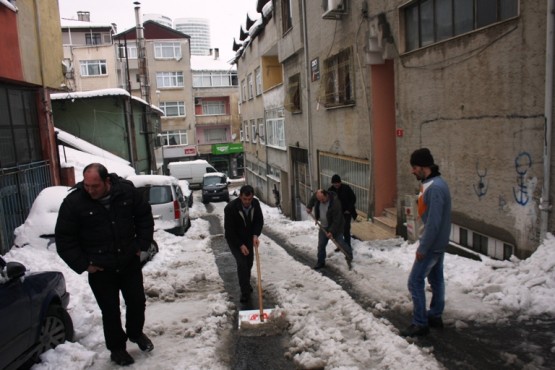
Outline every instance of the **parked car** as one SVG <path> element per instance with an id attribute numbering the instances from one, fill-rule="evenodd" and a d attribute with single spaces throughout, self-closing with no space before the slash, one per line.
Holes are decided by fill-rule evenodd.
<path id="1" fill-rule="evenodd" d="M 191 208 L 193 205 L 193 192 L 190 188 L 189 183 L 187 180 L 178 180 L 180 186 L 184 195 L 187 200 L 188 207 Z"/>
<path id="2" fill-rule="evenodd" d="M 229 191 L 228 187 L 230 183 L 226 175 L 220 172 L 214 173 L 208 173 L 203 176 L 202 191 L 202 199 L 203 203 L 207 203 L 214 200 L 224 200 L 229 202 L 230 198 Z"/>
<path id="3" fill-rule="evenodd" d="M 137 188 L 143 191 L 143 193 L 152 207 L 152 211 L 156 228 L 165 230 L 180 236 L 184 234 L 190 226 L 190 221 L 188 204 L 177 179 L 173 176 L 157 175 L 137 175 L 126 178 L 132 181 Z"/>
<path id="4" fill-rule="evenodd" d="M 55 227 L 57 220 L 59 209 L 64 198 L 68 195 L 71 188 L 65 186 L 54 186 L 43 189 L 35 199 L 31 208 L 28 216 L 24 223 L 15 229 L 14 234 L 14 245 L 18 247 L 23 247 L 26 245 L 39 245 L 44 244 L 48 247 L 55 244 Z M 148 251 L 141 253 L 140 258 L 143 265 L 147 262 L 152 259 L 155 254 L 158 253 L 158 244 L 153 240 Z"/>
<path id="5" fill-rule="evenodd" d="M 28 367 L 38 360 L 40 354 L 66 341 L 72 341 L 74 333 L 73 324 L 70 316 L 66 310 L 69 302 L 69 294 L 66 290 L 65 279 L 62 273 L 53 271 L 26 273 L 26 267 L 19 262 L 7 262 L 0 256 L 0 369 L 16 369 L 22 367 Z"/>

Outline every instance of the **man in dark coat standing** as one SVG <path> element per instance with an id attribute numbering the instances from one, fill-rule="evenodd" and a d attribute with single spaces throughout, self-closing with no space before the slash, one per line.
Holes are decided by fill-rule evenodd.
<path id="1" fill-rule="evenodd" d="M 127 339 L 137 344 L 142 351 L 151 351 L 154 345 L 143 332 L 145 317 L 145 297 L 140 259 L 140 252 L 148 249 L 153 239 L 154 222 L 150 205 L 132 183 L 108 171 L 102 164 L 93 163 L 84 168 L 83 175 L 84 179 L 73 187 L 71 192 L 64 200 L 60 208 L 55 231 L 57 251 L 61 258 L 78 274 L 88 271 L 89 284 L 102 312 L 104 334 L 107 348 L 111 351 L 111 360 L 120 365 L 126 366 L 135 362 L 126 350 Z M 119 296 L 120 290 L 125 300 L 126 306 L 126 331 L 122 328 Z"/>
<path id="2" fill-rule="evenodd" d="M 356 202 L 356 195 L 349 185 L 342 183 L 340 176 L 336 174 L 331 177 L 332 186 L 329 187 L 328 191 L 334 191 L 341 203 L 344 218 L 343 235 L 345 241 L 351 248 L 351 221 L 356 219 L 357 215 L 355 204 Z M 340 251 L 336 248 L 336 252 Z"/>
<path id="3" fill-rule="evenodd" d="M 259 239 L 264 223 L 260 202 L 254 198 L 254 190 L 252 186 L 248 185 L 244 185 L 240 190 L 239 197 L 228 203 L 224 210 L 224 223 L 225 237 L 229 247 L 236 261 L 238 277 L 241 293 L 240 301 L 243 303 L 248 302 L 253 289 L 250 284 L 251 272 L 253 264 L 253 248 L 259 246 Z"/>

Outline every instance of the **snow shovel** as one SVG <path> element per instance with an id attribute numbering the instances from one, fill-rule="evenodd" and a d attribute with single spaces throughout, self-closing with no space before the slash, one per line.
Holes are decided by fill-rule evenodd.
<path id="1" fill-rule="evenodd" d="M 336 239 L 332 237 L 330 239 L 339 250 L 344 254 L 349 270 L 353 269 L 352 268 L 351 260 L 352 260 L 348 254 L 345 250 L 340 244 L 340 243 L 335 240 Z M 327 233 L 327 231 L 315 217 L 312 213 L 308 213 L 315 221 L 317 225 L 322 231 Z"/>
<path id="2" fill-rule="evenodd" d="M 261 271 L 259 254 L 257 246 L 254 246 L 255 258 L 256 259 L 257 277 L 258 298 L 259 310 L 247 310 L 239 311 L 239 320 L 238 325 L 240 330 L 242 322 L 244 326 L 247 323 L 253 325 L 261 324 L 268 321 L 273 310 L 274 309 L 263 309 L 263 292 L 261 284 Z"/>

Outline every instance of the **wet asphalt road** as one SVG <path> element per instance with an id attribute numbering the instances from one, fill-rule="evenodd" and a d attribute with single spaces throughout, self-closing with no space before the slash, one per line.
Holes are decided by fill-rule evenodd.
<path id="1" fill-rule="evenodd" d="M 510 320 L 502 325 L 481 325 L 470 323 L 463 329 L 458 329 L 451 325 L 447 325 L 442 329 L 433 329 L 429 336 L 410 341 L 421 347 L 431 348 L 437 360 L 449 369 L 555 369 L 555 318 L 548 317 L 544 318 L 537 317 L 524 321 Z M 271 336 L 241 333 L 241 330 L 234 330 L 231 352 L 232 369 L 277 369 L 295 369 L 294 363 L 285 357 L 289 336 L 285 331 Z M 244 305 L 239 302 L 240 292 L 237 279 L 235 263 L 223 235 L 223 228 L 217 215 L 202 217 L 210 222 L 211 245 L 216 258 L 216 262 L 226 290 L 239 310 L 258 309 L 256 288 L 251 303 Z M 395 311 L 383 312 L 372 309 L 376 302 L 372 301 L 371 292 L 357 292 L 338 270 L 328 267 L 320 271 L 323 275 L 337 282 L 361 306 L 378 317 L 386 319 L 400 331 L 410 323 L 410 312 Z M 299 252 L 282 237 L 265 228 L 264 234 L 279 245 L 298 261 L 311 267 L 316 262 L 314 256 L 307 256 Z M 264 307 L 273 307 L 275 302 L 270 295 L 264 293 Z M 207 203 L 207 209 L 209 213 L 214 207 Z M 253 277 L 257 273 L 253 266 Z"/>
<path id="2" fill-rule="evenodd" d="M 230 351 L 231 355 L 231 368 L 235 370 L 254 370 L 267 369 L 278 370 L 295 369 L 294 364 L 284 356 L 287 351 L 287 344 L 290 340 L 286 331 L 272 331 L 269 336 L 267 331 L 259 330 L 255 327 L 247 329 L 237 329 L 237 316 L 234 317 L 235 326 L 233 331 Z M 244 304 L 239 302 L 240 294 L 235 261 L 230 251 L 223 235 L 223 227 L 218 216 L 210 216 L 202 217 L 210 223 L 211 246 L 215 255 L 216 263 L 226 291 L 239 310 L 247 310 L 258 309 L 258 296 L 256 286 L 251 298 L 251 302 Z M 264 308 L 275 307 L 275 300 L 268 294 L 264 292 Z M 209 213 L 214 207 L 207 203 L 206 207 Z M 253 266 L 252 275 L 256 277 L 256 270 Z"/>

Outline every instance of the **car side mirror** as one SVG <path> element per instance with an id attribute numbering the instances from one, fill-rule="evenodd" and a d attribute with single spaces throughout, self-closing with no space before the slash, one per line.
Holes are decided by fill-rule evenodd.
<path id="1" fill-rule="evenodd" d="M 7 276 L 10 279 L 14 279 L 22 277 L 25 273 L 26 271 L 26 267 L 22 264 L 18 262 L 8 262 L 6 266 L 6 270 Z"/>

